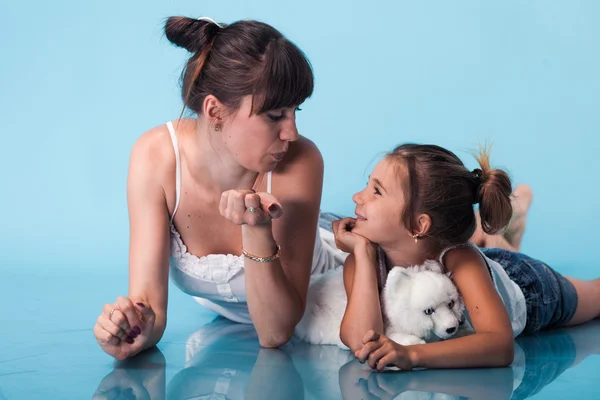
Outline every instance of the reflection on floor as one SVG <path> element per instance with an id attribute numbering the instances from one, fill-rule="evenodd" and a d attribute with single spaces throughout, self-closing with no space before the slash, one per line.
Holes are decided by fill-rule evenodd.
<path id="1" fill-rule="evenodd" d="M 92 334 L 93 323 L 107 298 L 126 292 L 126 277 L 53 270 L 43 277 L 37 275 L 33 280 L 29 272 L 2 271 L 0 282 L 0 293 L 3 306 L 0 317 L 0 399 L 194 399 L 386 399 L 560 399 L 571 398 L 600 399 L 598 380 L 600 376 L 600 320 L 574 328 L 551 331 L 517 340 L 515 362 L 511 368 L 467 370 L 433 370 L 381 373 L 371 372 L 366 364 L 360 364 L 347 352 L 332 346 L 313 346 L 295 340 L 278 350 L 260 349 L 254 329 L 250 326 L 231 323 L 204 310 L 172 287 L 169 305 L 169 326 L 157 349 L 146 352 L 131 360 L 117 363 L 99 349 Z"/>
<path id="2" fill-rule="evenodd" d="M 548 332 L 517 340 L 515 360 L 512 368 L 464 370 L 426 370 L 422 371 L 377 373 L 352 358 L 349 353 L 332 346 L 313 346 L 295 341 L 277 350 L 259 349 L 255 330 L 250 326 L 235 324 L 222 319 L 218 319 L 199 329 L 190 336 L 185 346 L 186 361 L 184 366 L 165 384 L 166 358 L 160 350 L 150 352 L 130 362 L 121 363 L 99 383 L 95 399 L 135 398 L 164 398 L 173 399 L 302 399 L 306 398 L 323 399 L 499 399 L 551 398 L 562 398 L 554 388 L 560 384 L 570 386 L 568 382 L 558 382 L 559 377 L 568 369 L 598 368 L 600 357 L 596 357 L 594 364 L 586 366 L 579 364 L 590 355 L 600 354 L 600 320 L 584 326 Z M 587 389 L 576 380 L 568 391 L 590 398 L 600 398 L 600 392 L 591 381 Z"/>

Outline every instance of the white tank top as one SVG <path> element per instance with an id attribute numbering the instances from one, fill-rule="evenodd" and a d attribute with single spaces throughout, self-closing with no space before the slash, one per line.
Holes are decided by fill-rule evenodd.
<path id="1" fill-rule="evenodd" d="M 221 254 L 212 254 L 202 257 L 198 257 L 190 253 L 173 223 L 173 219 L 177 211 L 181 197 L 181 164 L 177 136 L 170 120 L 167 124 L 175 152 L 176 166 L 176 202 L 170 221 L 171 241 L 170 274 L 173 281 L 182 291 L 194 297 L 200 304 L 233 321 L 243 323 L 251 323 L 246 297 L 243 255 Z M 318 227 L 313 256 L 312 274 L 317 274 L 342 265 L 347 255 L 335 247 L 333 233 Z M 272 193 L 272 172 L 267 174 L 267 192 Z"/>
<path id="2" fill-rule="evenodd" d="M 441 265 L 444 265 L 443 258 L 448 251 L 454 248 L 465 246 L 473 248 L 483 257 L 489 271 L 496 290 L 500 296 L 509 315 L 514 337 L 522 333 L 526 325 L 527 313 L 525 299 L 521 288 L 514 282 L 510 278 L 500 263 L 488 258 L 478 247 L 469 242 L 461 245 L 448 248 L 441 253 L 439 261 Z M 464 313 L 466 318 L 465 329 L 472 332 L 473 330 L 470 317 L 466 309 Z"/>

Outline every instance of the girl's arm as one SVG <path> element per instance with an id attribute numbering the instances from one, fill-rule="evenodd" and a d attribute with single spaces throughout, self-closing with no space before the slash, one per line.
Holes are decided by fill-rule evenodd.
<path id="1" fill-rule="evenodd" d="M 364 337 L 365 346 L 355 354 L 362 361 L 368 360 L 371 367 L 381 370 L 387 365 L 395 365 L 403 369 L 410 369 L 419 367 L 428 368 L 461 368 L 484 367 L 502 367 L 510 365 L 513 361 L 514 343 L 512 328 L 506 309 L 494 286 L 486 264 L 476 250 L 468 248 L 460 248 L 447 253 L 445 264 L 447 269 L 453 273 L 453 280 L 463 298 L 465 306 L 469 313 L 475 333 L 469 336 L 433 343 L 409 346 L 402 346 L 375 332 L 370 332 Z"/>
<path id="2" fill-rule="evenodd" d="M 375 245 L 363 242 L 355 247 L 355 251 L 347 257 L 344 266 L 344 284 L 348 301 L 340 329 L 340 340 L 354 352 L 362 348 L 363 344 L 362 340 L 365 332 L 372 330 L 383 332 L 382 310 L 380 305 L 376 266 L 376 249 Z"/>

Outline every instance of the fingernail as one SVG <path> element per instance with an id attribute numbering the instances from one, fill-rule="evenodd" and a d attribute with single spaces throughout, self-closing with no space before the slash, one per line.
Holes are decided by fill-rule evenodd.
<path id="1" fill-rule="evenodd" d="M 127 335 L 133 339 L 134 339 L 139 335 L 134 331 L 133 330 Z"/>
<path id="2" fill-rule="evenodd" d="M 145 308 L 145 305 L 142 303 L 137 303 L 135 304 L 141 308 Z"/>
<path id="3" fill-rule="evenodd" d="M 277 210 L 278 209 L 277 205 L 273 204 L 269 206 L 268 209 L 269 211 L 273 212 Z"/>
<path id="4" fill-rule="evenodd" d="M 126 336 L 125 342 L 129 344 L 133 344 L 134 342 L 133 338 L 132 338 L 128 336 L 127 338 Z"/>
<path id="5" fill-rule="evenodd" d="M 135 331 L 136 336 L 140 334 L 141 334 L 141 330 L 138 326 L 134 326 L 132 329 L 134 333 Z"/>

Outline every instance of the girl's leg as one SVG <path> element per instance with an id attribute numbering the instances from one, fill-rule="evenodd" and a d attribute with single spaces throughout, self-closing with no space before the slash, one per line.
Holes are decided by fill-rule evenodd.
<path id="1" fill-rule="evenodd" d="M 565 326 L 572 326 L 584 323 L 594 319 L 600 317 L 600 279 L 591 280 L 587 281 L 569 277 L 564 277 L 567 279 L 573 284 L 576 290 L 578 299 L 577 306 L 574 316 Z"/>
<path id="2" fill-rule="evenodd" d="M 499 248 L 514 251 L 520 251 L 521 242 L 526 224 L 527 214 L 532 201 L 533 194 L 531 188 L 526 185 L 518 185 L 513 192 L 511 201 L 513 209 L 513 215 L 507 228 L 502 234 L 490 235 L 482 231 L 479 212 L 476 212 L 477 225 L 476 230 L 470 241 L 479 247 L 486 248 Z"/>

